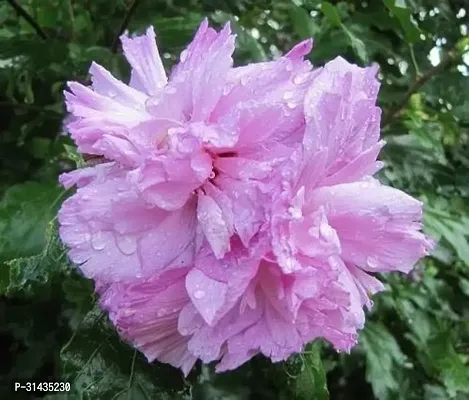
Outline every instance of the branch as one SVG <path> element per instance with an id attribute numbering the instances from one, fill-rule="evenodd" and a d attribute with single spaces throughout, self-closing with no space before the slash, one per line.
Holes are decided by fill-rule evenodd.
<path id="1" fill-rule="evenodd" d="M 7 0 L 7 1 L 14 9 L 18 15 L 19 17 L 23 17 L 33 28 L 36 32 L 43 40 L 47 40 L 47 36 L 46 34 L 39 25 L 27 11 L 16 2 L 16 0 Z"/>
<path id="2" fill-rule="evenodd" d="M 117 51 L 120 36 L 123 34 L 127 27 L 129 23 L 131 18 L 135 12 L 140 2 L 140 0 L 134 0 L 132 4 L 129 8 L 124 18 L 118 31 L 115 36 L 114 40 L 111 47 L 111 52 L 115 54 Z"/>
<path id="3" fill-rule="evenodd" d="M 440 63 L 427 71 L 423 75 L 417 76 L 415 81 L 410 87 L 400 102 L 394 106 L 390 108 L 386 114 L 383 119 L 382 128 L 393 122 L 396 117 L 399 113 L 406 105 L 412 95 L 420 90 L 425 83 L 433 77 L 442 72 L 457 61 L 463 53 L 453 50 L 447 53 L 447 54 Z"/>

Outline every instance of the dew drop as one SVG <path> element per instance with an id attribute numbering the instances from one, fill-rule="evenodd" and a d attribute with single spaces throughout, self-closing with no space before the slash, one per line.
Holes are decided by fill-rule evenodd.
<path id="1" fill-rule="evenodd" d="M 297 85 L 303 84 L 304 83 L 308 80 L 309 76 L 309 74 L 307 73 L 302 73 L 297 75 L 296 75 L 293 80 L 293 83 Z"/>
<path id="2" fill-rule="evenodd" d="M 347 115 L 346 111 L 347 111 L 345 107 L 342 107 L 341 111 L 341 115 L 340 116 L 341 120 L 345 120 L 346 118 L 346 113 Z"/>
<path id="3" fill-rule="evenodd" d="M 187 50 L 183 50 L 180 55 L 180 60 L 181 62 L 185 62 L 187 60 L 187 56 L 188 56 Z"/>
<path id="4" fill-rule="evenodd" d="M 377 268 L 378 266 L 378 260 L 375 258 L 377 257 L 369 256 L 366 260 L 367 265 L 371 268 Z"/>
<path id="5" fill-rule="evenodd" d="M 287 107 L 291 109 L 295 109 L 297 106 L 298 105 L 294 102 L 287 102 Z"/>
<path id="6" fill-rule="evenodd" d="M 137 249 L 137 242 L 134 236 L 117 236 L 116 238 L 116 242 L 117 246 L 123 254 L 127 255 L 131 255 L 135 253 Z"/>
<path id="7" fill-rule="evenodd" d="M 293 92 L 291 91 L 286 91 L 283 97 L 285 99 L 283 100 L 288 100 L 293 98 Z"/>
<path id="8" fill-rule="evenodd" d="M 193 295 L 195 299 L 200 299 L 204 298 L 206 294 L 205 291 L 201 290 L 196 290 L 198 291 L 195 291 Z"/>
<path id="9" fill-rule="evenodd" d="M 105 248 L 106 242 L 105 238 L 102 232 L 100 231 L 99 231 L 92 235 L 91 240 L 91 244 L 93 248 L 94 249 L 98 251 L 102 250 Z"/>

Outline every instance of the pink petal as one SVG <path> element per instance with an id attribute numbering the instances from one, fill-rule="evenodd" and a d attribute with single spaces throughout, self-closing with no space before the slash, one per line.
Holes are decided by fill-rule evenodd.
<path id="1" fill-rule="evenodd" d="M 123 338 L 131 343 L 145 355 L 150 363 L 156 359 L 161 362 L 168 363 L 176 367 L 181 368 L 186 377 L 197 360 L 188 350 L 187 344 L 188 339 L 178 333 L 177 324 L 180 312 L 189 300 L 184 287 L 184 280 L 188 270 L 184 268 L 166 272 L 161 275 L 155 275 L 151 279 L 135 281 L 131 283 L 115 283 L 107 287 L 100 300 L 101 305 L 109 314 L 111 320 Z"/>
<path id="2" fill-rule="evenodd" d="M 191 248 L 194 244 L 195 226 L 195 202 L 189 203 L 183 208 L 174 213 L 155 208 L 150 208 L 132 188 L 126 180 L 124 171 L 110 171 L 107 176 L 99 175 L 85 186 L 80 187 L 75 194 L 64 202 L 58 216 L 60 224 L 60 234 L 62 241 L 70 248 L 69 255 L 71 260 L 77 264 L 85 276 L 109 282 L 134 279 L 140 276 L 149 276 L 155 272 L 182 262 L 186 265 L 192 261 Z"/>
<path id="3" fill-rule="evenodd" d="M 170 80 L 172 85 L 184 93 L 185 113 L 191 121 L 206 121 L 221 96 L 228 71 L 232 65 L 232 54 L 234 50 L 234 37 L 231 33 L 229 23 L 221 31 L 217 32 L 208 27 L 208 23 L 205 19 L 201 24 L 191 44 L 181 54 L 181 60 L 171 73 Z"/>
<path id="4" fill-rule="evenodd" d="M 133 88 L 116 79 L 111 73 L 93 61 L 89 71 L 92 79 L 92 88 L 97 93 L 129 107 L 144 109 L 146 100 L 148 99 L 148 96 L 140 91 Z"/>
<path id="5" fill-rule="evenodd" d="M 217 259 L 218 258 L 222 258 L 230 249 L 230 239 L 231 233 L 228 225 L 223 217 L 223 212 L 214 199 L 200 192 L 199 192 L 198 196 L 197 215 L 198 221 L 206 238 L 210 245 Z"/>
<path id="6" fill-rule="evenodd" d="M 140 167 L 132 172 L 132 180 L 137 186 L 139 190 L 148 202 L 166 210 L 175 210 L 181 207 L 193 196 L 193 192 L 203 184 L 210 176 L 212 169 L 212 164 L 211 157 L 205 152 L 200 149 L 198 143 L 193 143 L 191 137 L 181 137 L 180 141 L 177 145 L 184 146 L 186 142 L 189 150 L 190 151 L 186 152 L 168 151 L 158 155 L 148 157 Z M 192 151 L 194 145 L 197 149 Z"/>
<path id="7" fill-rule="evenodd" d="M 370 298 L 373 295 L 378 292 L 385 290 L 384 284 L 377 279 L 371 275 L 361 269 L 349 264 L 347 267 L 351 273 L 354 279 L 361 297 L 361 303 L 371 309 L 373 303 Z"/>
<path id="8" fill-rule="evenodd" d="M 331 226 L 338 232 L 342 246 L 342 256 L 344 260 L 356 265 L 365 270 L 374 271 L 389 271 L 396 270 L 404 272 L 409 272 L 417 261 L 428 253 L 430 243 L 420 231 L 421 227 L 422 204 L 421 202 L 394 188 L 379 185 L 376 181 L 365 181 L 322 188 L 315 191 L 308 207 L 324 206 Z"/>
<path id="9" fill-rule="evenodd" d="M 195 268 L 190 272 L 186 281 L 186 287 L 193 303 L 207 324 L 212 326 L 223 317 L 234 307 L 247 288 L 250 282 L 255 276 L 260 259 L 260 257 L 250 253 L 243 248 L 239 240 L 235 240 L 233 251 L 228 253 L 226 257 L 220 260 L 216 258 L 206 246 L 201 249 L 196 257 Z"/>
<path id="10" fill-rule="evenodd" d="M 314 152 L 325 148 L 328 152 L 327 170 L 329 175 L 337 173 L 340 169 L 344 169 L 364 151 L 375 145 L 379 139 L 381 110 L 375 106 L 379 85 L 375 77 L 376 71 L 375 67 L 363 68 L 352 65 L 339 57 L 327 64 L 315 77 L 306 95 L 304 102 L 304 108 L 307 126 L 305 134 L 304 143 L 308 150 Z M 371 169 L 376 160 L 368 160 Z M 361 165 L 362 170 L 367 170 L 366 165 Z"/>
<path id="11" fill-rule="evenodd" d="M 132 68 L 131 75 L 130 86 L 146 93 L 150 96 L 157 94 L 160 89 L 166 85 L 167 81 L 166 74 L 156 45 L 154 28 L 150 26 L 144 35 L 131 38 L 126 35 L 121 35 L 122 46 L 126 57 Z"/>

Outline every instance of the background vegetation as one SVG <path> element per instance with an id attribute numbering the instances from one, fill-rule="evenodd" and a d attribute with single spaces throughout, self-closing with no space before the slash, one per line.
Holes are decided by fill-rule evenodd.
<path id="1" fill-rule="evenodd" d="M 465 0 L 380 0 L 331 2 L 308 0 L 136 0 L 1 0 L 0 7 L 0 399 L 42 398 L 40 393 L 13 392 L 13 381 L 71 381 L 72 393 L 46 397 L 78 399 L 328 399 L 430 400 L 469 399 L 469 84 L 467 62 L 469 6 Z M 234 372 L 215 376 L 210 367 L 198 367 L 185 381 L 177 370 L 165 365 L 147 365 L 141 356 L 117 338 L 96 306 L 91 283 L 80 277 L 70 266 L 54 232 L 54 214 L 67 194 L 57 186 L 57 175 L 82 163 L 62 128 L 64 113 L 62 91 L 67 80 L 87 81 L 87 68 L 94 59 L 123 79 L 129 76 L 116 38 L 123 29 L 139 32 L 154 24 L 167 68 L 171 67 L 205 15 L 216 25 L 231 20 L 238 35 L 237 64 L 275 58 L 301 39 L 312 36 L 316 43 L 310 59 L 318 66 L 338 55 L 358 64 L 379 63 L 382 86 L 379 101 L 384 113 L 382 133 L 388 143 L 380 157 L 388 164 L 380 178 L 425 201 L 425 227 L 440 243 L 436 251 L 409 276 L 383 276 L 389 291 L 378 295 L 359 344 L 351 355 L 340 355 L 317 343 L 284 364 L 273 364 L 260 357 Z"/>

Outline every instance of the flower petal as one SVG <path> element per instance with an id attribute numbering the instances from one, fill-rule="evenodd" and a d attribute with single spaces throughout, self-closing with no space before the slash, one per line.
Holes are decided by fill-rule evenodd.
<path id="1" fill-rule="evenodd" d="M 150 26 L 144 35 L 131 38 L 126 35 L 120 37 L 125 56 L 132 67 L 130 85 L 138 90 L 144 92 L 150 96 L 157 94 L 160 89 L 166 85 L 167 81 L 166 74 L 156 45 L 154 28 Z"/>
<path id="2" fill-rule="evenodd" d="M 338 233 L 342 247 L 342 256 L 345 261 L 356 265 L 365 270 L 372 271 L 389 271 L 396 270 L 404 272 L 409 272 L 420 258 L 428 254 L 430 243 L 420 231 L 421 227 L 422 203 L 397 189 L 380 185 L 377 181 L 372 180 L 320 188 L 314 192 L 308 207 L 312 208 L 324 206 L 330 224 Z"/>
<path id="3" fill-rule="evenodd" d="M 192 42 L 186 50 L 182 52 L 180 62 L 173 70 L 170 77 L 171 84 L 179 91 L 184 92 L 185 114 L 190 121 L 203 121 L 207 120 L 220 97 L 222 93 L 228 71 L 232 65 L 232 54 L 234 50 L 234 39 L 228 23 L 219 33 L 208 27 L 208 22 L 206 18 L 201 24 Z"/>
<path id="4" fill-rule="evenodd" d="M 224 219 L 222 210 L 213 198 L 200 192 L 198 193 L 197 215 L 198 221 L 206 238 L 210 245 L 216 258 L 221 259 L 230 249 L 230 239 L 231 233 L 229 227 Z"/>
<path id="5" fill-rule="evenodd" d="M 187 304 L 189 300 L 184 287 L 184 281 L 188 268 L 169 271 L 146 280 L 141 280 L 130 283 L 115 283 L 108 286 L 103 290 L 100 304 L 109 314 L 111 320 L 123 338 L 131 343 L 146 356 L 150 363 L 156 359 L 161 362 L 168 363 L 176 367 L 181 368 L 186 377 L 197 360 L 188 350 L 187 344 L 188 339 L 178 333 L 177 323 L 181 309 Z"/>
<path id="6" fill-rule="evenodd" d="M 154 207 L 150 208 L 132 188 L 127 181 L 125 171 L 110 171 L 106 176 L 102 176 L 79 188 L 75 194 L 64 202 L 59 213 L 60 235 L 63 242 L 70 248 L 69 255 L 72 261 L 78 264 L 85 276 L 107 282 L 135 279 L 140 276 L 149 276 L 153 273 L 172 266 L 177 263 L 186 265 L 192 261 L 195 227 L 195 203 L 191 202 L 176 212 L 168 212 Z"/>
<path id="7" fill-rule="evenodd" d="M 376 67 L 362 68 L 348 63 L 343 59 L 339 57 L 327 64 L 314 78 L 304 100 L 304 110 L 306 118 L 306 129 L 304 143 L 308 151 L 317 151 L 325 148 L 328 152 L 327 175 L 331 175 L 344 168 L 366 150 L 377 143 L 379 139 L 381 110 L 375 106 L 379 85 L 375 75 L 377 71 Z M 370 160 L 372 166 L 375 160 Z"/>

